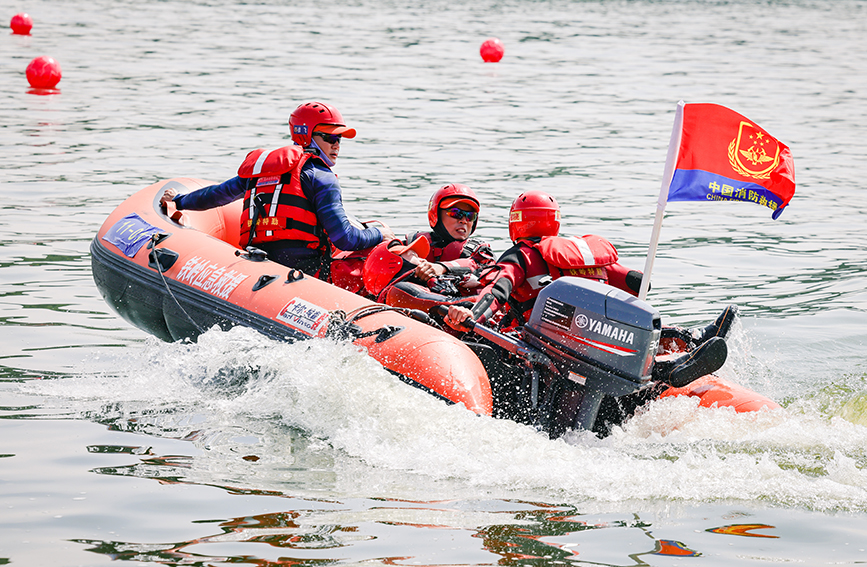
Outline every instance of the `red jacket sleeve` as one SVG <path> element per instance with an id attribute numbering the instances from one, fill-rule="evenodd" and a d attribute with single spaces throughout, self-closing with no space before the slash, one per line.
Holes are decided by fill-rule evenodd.
<path id="1" fill-rule="evenodd" d="M 637 297 L 639 293 L 642 275 L 640 271 L 630 269 L 618 263 L 614 263 L 605 267 L 608 278 L 608 284 L 612 286 L 627 292 Z"/>
<path id="2" fill-rule="evenodd" d="M 495 314 L 508 308 L 508 300 L 513 289 L 523 284 L 526 276 L 525 272 L 520 265 L 509 262 L 497 263 L 497 269 L 493 270 L 483 277 L 482 282 L 484 286 L 479 295 L 479 299 L 473 309 L 474 318 L 480 322 L 490 320 Z"/>

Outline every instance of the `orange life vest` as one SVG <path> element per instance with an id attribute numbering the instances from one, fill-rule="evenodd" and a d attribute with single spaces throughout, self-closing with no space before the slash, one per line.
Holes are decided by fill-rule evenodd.
<path id="1" fill-rule="evenodd" d="M 282 241 L 288 245 L 316 249 L 324 246 L 324 232 L 317 219 L 313 205 L 304 194 L 299 180 L 302 167 L 314 154 L 304 152 L 301 146 L 295 145 L 272 150 L 257 149 L 248 154 L 237 172 L 240 177 L 250 179 L 243 203 L 244 207 L 241 217 L 240 244 L 242 248 L 255 243 Z M 252 241 L 249 236 L 255 218 L 255 225 Z M 257 202 L 260 206 L 257 212 Z"/>
<path id="2" fill-rule="evenodd" d="M 618 259 L 618 252 L 612 243 L 602 237 L 594 235 L 586 235 L 582 237 L 564 237 L 556 236 L 544 237 L 537 243 L 529 241 L 521 241 L 533 246 L 542 256 L 549 268 L 553 279 L 565 276 L 574 276 L 597 280 L 606 283 L 608 282 L 608 275 L 605 267 L 616 263 Z"/>

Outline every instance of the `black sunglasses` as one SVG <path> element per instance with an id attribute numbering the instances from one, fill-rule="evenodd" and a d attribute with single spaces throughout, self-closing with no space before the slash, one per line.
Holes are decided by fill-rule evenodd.
<path id="1" fill-rule="evenodd" d="M 475 211 L 468 211 L 455 207 L 443 210 L 450 217 L 454 218 L 458 220 L 466 220 L 470 222 L 474 222 L 479 214 Z"/>
<path id="2" fill-rule="evenodd" d="M 326 143 L 330 144 L 334 144 L 340 142 L 342 137 L 341 135 L 330 134 L 322 132 L 314 132 L 313 136 L 318 136 L 322 138 Z"/>

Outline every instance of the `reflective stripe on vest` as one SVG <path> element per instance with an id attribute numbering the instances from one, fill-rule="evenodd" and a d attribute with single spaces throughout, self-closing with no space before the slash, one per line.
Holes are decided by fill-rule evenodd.
<path id="1" fill-rule="evenodd" d="M 569 237 L 569 240 L 576 243 L 581 254 L 583 261 L 585 265 L 596 265 L 596 260 L 593 253 L 588 244 L 584 239 L 580 238 L 573 237 Z"/>

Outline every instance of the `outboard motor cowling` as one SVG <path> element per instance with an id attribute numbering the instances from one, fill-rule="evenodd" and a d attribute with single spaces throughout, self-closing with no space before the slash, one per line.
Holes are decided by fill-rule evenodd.
<path id="1" fill-rule="evenodd" d="M 552 436 L 558 436 L 566 427 L 592 429 L 602 400 L 605 395 L 616 397 L 636 392 L 649 382 L 661 332 L 660 314 L 648 304 L 619 289 L 584 278 L 564 277 L 552 282 L 540 292 L 528 323 L 524 326 L 523 339 L 549 356 L 562 373 L 557 387 L 551 390 L 546 400 L 550 420 L 558 423 L 543 424 Z"/>

